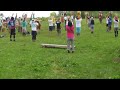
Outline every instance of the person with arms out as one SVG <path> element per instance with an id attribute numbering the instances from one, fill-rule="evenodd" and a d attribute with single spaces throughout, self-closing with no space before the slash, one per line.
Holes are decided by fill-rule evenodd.
<path id="1" fill-rule="evenodd" d="M 113 21 L 114 21 L 114 29 L 115 37 L 118 37 L 118 32 L 119 24 L 119 20 L 117 16 L 116 16 Z"/>
<path id="2" fill-rule="evenodd" d="M 94 25 L 95 23 L 93 17 L 91 17 L 90 27 L 91 29 L 91 33 L 95 32 L 94 31 Z"/>
<path id="3" fill-rule="evenodd" d="M 16 17 L 14 20 L 14 17 L 11 17 L 11 20 L 9 21 L 10 29 L 10 41 L 12 41 L 12 35 L 14 39 L 15 42 L 15 34 L 16 36 L 15 29 L 15 23 Z"/>
<path id="4" fill-rule="evenodd" d="M 74 50 L 74 25 L 72 21 L 71 21 L 69 17 L 67 22 L 66 23 L 67 38 L 67 49 L 69 54 L 70 52 L 71 50 L 73 54 Z"/>
<path id="5" fill-rule="evenodd" d="M 50 31 L 49 35 L 52 31 L 53 29 L 53 23 L 52 18 L 49 18 L 48 22 L 49 24 L 49 33 Z"/>
<path id="6" fill-rule="evenodd" d="M 76 30 L 77 36 L 79 36 L 81 31 L 81 24 L 82 18 L 80 17 L 81 18 L 77 17 L 75 20 L 76 24 Z"/>
<path id="7" fill-rule="evenodd" d="M 37 25 L 39 24 L 35 21 L 33 19 L 31 23 L 32 35 L 32 40 L 33 42 L 36 41 L 37 29 Z"/>
<path id="8" fill-rule="evenodd" d="M 108 27 L 107 31 L 109 32 L 111 29 L 112 23 L 112 19 L 109 15 L 108 20 Z"/>
<path id="9" fill-rule="evenodd" d="M 58 18 L 57 22 L 56 20 L 57 29 L 58 37 L 61 33 L 61 25 L 60 18 Z"/>
<path id="10" fill-rule="evenodd" d="M 64 17 L 65 25 L 65 31 L 66 29 L 66 24 L 67 20 L 67 16 L 66 13 Z"/>
<path id="11" fill-rule="evenodd" d="M 25 21 L 25 17 L 22 23 L 22 34 L 25 35 L 27 34 L 27 29 L 26 31 L 27 26 L 27 22 Z"/>

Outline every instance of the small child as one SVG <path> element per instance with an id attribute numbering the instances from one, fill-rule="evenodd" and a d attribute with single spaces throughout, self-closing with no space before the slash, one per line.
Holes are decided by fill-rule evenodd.
<path id="1" fill-rule="evenodd" d="M 89 29 L 90 27 L 90 25 L 91 19 L 89 15 L 87 18 L 87 22 Z"/>
<path id="2" fill-rule="evenodd" d="M 32 40 L 33 42 L 36 41 L 37 29 L 38 23 L 34 20 L 33 19 L 31 23 L 32 35 Z"/>
<path id="3" fill-rule="evenodd" d="M 72 53 L 74 52 L 74 25 L 72 21 L 71 21 L 69 17 L 68 20 L 66 23 L 67 37 L 67 49 L 69 54 L 70 52 L 71 49 Z"/>
<path id="4" fill-rule="evenodd" d="M 53 23 L 52 18 L 49 18 L 48 23 L 49 21 L 49 31 L 52 32 L 53 30 Z"/>
<path id="5" fill-rule="evenodd" d="M 60 18 L 58 18 L 57 22 L 56 20 L 57 29 L 58 37 L 61 33 L 61 25 Z"/>
<path id="6" fill-rule="evenodd" d="M 94 31 L 94 23 L 95 25 L 93 17 L 91 17 L 90 27 L 91 29 L 91 33 L 95 32 Z"/>
<path id="7" fill-rule="evenodd" d="M 16 17 L 14 20 L 14 17 L 11 17 L 11 20 L 9 21 L 10 27 L 10 41 L 12 41 L 12 35 L 14 39 L 15 42 L 15 35 L 16 35 L 15 31 L 16 27 L 15 25 Z"/>
<path id="8" fill-rule="evenodd" d="M 27 26 L 27 22 L 25 21 L 25 17 L 22 23 L 22 34 L 25 35 L 27 34 L 27 29 L 26 31 Z"/>
<path id="9" fill-rule="evenodd" d="M 80 35 L 81 29 L 81 24 L 82 18 L 77 17 L 77 19 L 75 19 L 76 23 L 76 30 L 77 36 Z"/>
<path id="10" fill-rule="evenodd" d="M 66 24 L 67 20 L 67 16 L 66 13 L 64 17 L 65 25 L 65 31 L 66 29 Z"/>
<path id="11" fill-rule="evenodd" d="M 108 20 L 108 27 L 107 31 L 110 31 L 111 30 L 112 20 L 112 19 L 109 15 Z"/>
<path id="12" fill-rule="evenodd" d="M 114 20 L 114 29 L 115 37 L 118 37 L 118 33 L 119 23 L 118 17 L 115 17 Z"/>
<path id="13" fill-rule="evenodd" d="M 108 30 L 108 22 L 109 16 L 107 16 L 106 19 L 106 26 Z"/>

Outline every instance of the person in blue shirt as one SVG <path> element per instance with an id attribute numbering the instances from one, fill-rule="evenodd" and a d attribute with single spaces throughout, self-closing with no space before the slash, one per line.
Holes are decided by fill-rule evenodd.
<path id="1" fill-rule="evenodd" d="M 109 15 L 108 20 L 108 27 L 107 31 L 110 31 L 111 30 L 112 20 L 112 19 Z"/>

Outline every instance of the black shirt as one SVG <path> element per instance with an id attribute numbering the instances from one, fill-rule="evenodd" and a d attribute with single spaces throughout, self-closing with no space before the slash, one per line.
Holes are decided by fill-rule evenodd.
<path id="1" fill-rule="evenodd" d="M 94 20 L 91 20 L 91 25 L 94 25 Z"/>
<path id="2" fill-rule="evenodd" d="M 59 21 L 56 22 L 57 26 L 57 29 L 61 29 L 60 24 L 62 23 Z"/>

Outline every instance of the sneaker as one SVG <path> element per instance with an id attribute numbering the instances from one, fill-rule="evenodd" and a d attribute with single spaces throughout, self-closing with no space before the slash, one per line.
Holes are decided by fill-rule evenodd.
<path id="1" fill-rule="evenodd" d="M 68 52 L 69 53 L 70 53 L 69 49 Z"/>

